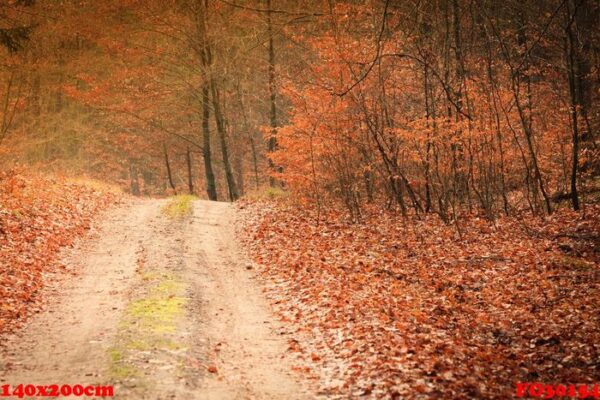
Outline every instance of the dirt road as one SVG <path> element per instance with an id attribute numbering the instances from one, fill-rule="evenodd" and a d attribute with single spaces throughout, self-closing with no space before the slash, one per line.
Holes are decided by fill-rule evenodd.
<path id="1" fill-rule="evenodd" d="M 255 272 L 237 248 L 233 228 L 234 208 L 228 204 L 196 200 L 191 203 L 191 212 L 173 216 L 165 212 L 166 200 L 137 200 L 108 213 L 89 236 L 75 248 L 66 252 L 64 260 L 68 268 L 77 272 L 77 276 L 49 284 L 46 295 L 52 299 L 46 310 L 33 318 L 16 334 L 4 339 L 0 353 L 0 383 L 13 385 L 30 383 L 35 385 L 68 384 L 114 385 L 115 399 L 295 399 L 310 398 L 304 384 L 299 383 L 286 356 L 286 340 L 278 333 L 283 329 L 271 314 L 254 279 Z"/>

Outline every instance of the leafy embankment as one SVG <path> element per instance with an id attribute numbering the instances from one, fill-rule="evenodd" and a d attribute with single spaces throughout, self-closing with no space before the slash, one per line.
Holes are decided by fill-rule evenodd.
<path id="1" fill-rule="evenodd" d="M 246 245 L 257 261 L 267 282 L 269 296 L 284 319 L 296 328 L 290 339 L 290 350 L 297 352 L 306 370 L 312 371 L 320 380 L 322 393 L 343 398 L 362 395 L 379 398 L 514 398 L 516 382 L 591 383 L 600 381 L 600 288 L 599 251 L 600 209 L 589 206 L 586 211 L 587 216 L 563 210 L 544 220 L 505 218 L 492 223 L 474 218 L 461 223 L 459 236 L 456 227 L 444 225 L 431 216 L 421 220 L 408 220 L 383 212 L 370 214 L 365 224 L 346 224 L 340 215 L 331 214 L 317 226 L 310 212 L 271 203 L 242 205 Z"/>
<path id="2" fill-rule="evenodd" d="M 26 174 L 14 170 L 0 173 L 0 333 L 11 330 L 28 315 L 38 309 L 41 303 L 40 291 L 46 279 L 52 279 L 47 275 L 61 269 L 58 259 L 59 250 L 63 247 L 71 245 L 75 239 L 86 232 L 95 213 L 113 203 L 119 197 L 116 192 L 97 183 L 82 181 L 74 181 L 38 175 Z"/>

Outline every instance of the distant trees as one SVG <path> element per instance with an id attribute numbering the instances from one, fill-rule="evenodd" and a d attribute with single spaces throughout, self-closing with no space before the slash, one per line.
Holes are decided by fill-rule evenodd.
<path id="1" fill-rule="evenodd" d="M 377 197 L 387 207 L 394 203 L 405 214 L 410 207 L 416 214 L 431 210 L 449 222 L 462 214 L 480 210 L 489 218 L 526 207 L 534 213 L 551 213 L 556 203 L 569 198 L 574 209 L 579 209 L 583 165 L 587 175 L 597 175 L 598 155 L 597 131 L 600 124 L 597 105 L 598 83 L 597 77 L 599 36 L 592 26 L 599 23 L 599 4 L 582 0 L 530 2 L 468 2 L 460 0 L 395 3 L 386 1 L 372 3 L 338 2 L 329 10 L 329 17 L 297 34 L 296 39 L 306 45 L 314 74 L 309 79 L 290 76 L 285 89 L 293 101 L 290 124 L 279 130 L 280 150 L 273 156 L 283 168 L 282 179 L 301 196 L 317 201 L 316 186 L 324 188 L 329 200 L 339 199 L 357 219 L 363 204 Z M 582 137 L 586 137 L 586 163 L 580 163 Z M 599 189 L 586 179 L 587 191 Z"/>
<path id="2" fill-rule="evenodd" d="M 32 30 L 32 26 L 29 21 L 21 16 L 22 8 L 30 6 L 32 1 L 18 1 L 11 4 L 0 5 L 0 56 L 3 56 L 4 61 L 0 66 L 0 113 L 1 117 L 0 126 L 0 146 L 7 135 L 13 123 L 18 104 L 22 94 L 23 84 L 22 79 L 16 66 L 12 63 L 12 59 L 18 57 L 14 55 L 23 49 L 29 38 Z"/>
<path id="3" fill-rule="evenodd" d="M 18 0 L 5 4 L 0 4 L 0 45 L 4 46 L 9 51 L 13 53 L 17 51 L 22 50 L 31 33 L 33 26 L 23 19 L 21 13 L 25 10 L 21 10 L 21 8 L 32 6 L 34 2 L 33 0 Z"/>
<path id="4" fill-rule="evenodd" d="M 275 182 L 294 192 L 301 200 L 322 206 L 341 204 L 357 219 L 366 204 L 395 208 L 404 214 L 436 213 L 447 222 L 479 210 L 488 218 L 525 209 L 535 214 L 550 213 L 567 200 L 575 210 L 598 190 L 600 117 L 597 104 L 600 86 L 599 4 L 590 0 L 547 0 L 535 2 L 442 0 L 398 2 L 386 0 L 371 1 L 259 0 L 244 2 L 216 0 L 118 1 L 12 2 L 0 8 L 0 51 L 5 56 L 0 71 L 0 111 L 2 118 L 0 161 L 42 162 L 115 180 L 144 194 L 203 187 L 207 198 L 235 200 L 248 189 Z"/>

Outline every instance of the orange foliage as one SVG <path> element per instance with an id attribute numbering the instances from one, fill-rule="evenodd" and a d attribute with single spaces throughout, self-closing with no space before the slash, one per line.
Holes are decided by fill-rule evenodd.
<path id="1" fill-rule="evenodd" d="M 572 157 L 570 108 L 566 99 L 568 93 L 567 80 L 560 66 L 549 63 L 530 66 L 515 79 L 514 66 L 500 55 L 486 55 L 484 37 L 478 49 L 463 55 L 464 73 L 460 74 L 454 58 L 443 58 L 434 39 L 423 34 L 418 39 L 411 36 L 415 31 L 402 29 L 402 11 L 387 14 L 387 25 L 401 26 L 378 36 L 372 25 L 368 7 L 338 3 L 335 7 L 334 21 L 317 31 L 295 32 L 294 39 L 309 47 L 312 58 L 309 78 L 291 75 L 282 81 L 282 94 L 291 102 L 289 122 L 277 131 L 279 149 L 269 156 L 282 169 L 274 175 L 307 204 L 327 200 L 345 205 L 355 214 L 360 214 L 360 207 L 374 196 L 386 203 L 395 198 L 401 204 L 408 193 L 407 207 L 437 212 L 446 220 L 456 218 L 456 208 L 482 211 L 489 219 L 501 212 L 529 209 L 536 214 L 542 207 L 543 199 L 539 189 L 559 196 L 569 191 Z M 509 51 L 520 52 L 509 39 L 503 39 Z M 536 162 L 539 166 L 541 184 L 534 168 Z M 491 29 L 482 22 L 476 29 Z M 355 32 L 368 32 L 358 39 Z M 541 47 L 553 45 L 542 41 Z M 495 52 L 494 44 L 486 44 Z"/>
<path id="2" fill-rule="evenodd" d="M 344 222 L 343 216 L 333 212 L 327 213 L 325 222 L 316 225 L 314 211 L 281 205 L 263 204 L 243 204 L 246 246 L 260 266 L 270 297 L 284 320 L 292 325 L 290 348 L 319 380 L 322 393 L 339 399 L 367 395 L 377 398 L 513 398 L 516 382 L 579 383 L 597 383 L 600 378 L 597 362 L 600 355 L 598 262 L 600 258 L 596 241 L 600 233 L 599 208 L 589 208 L 587 216 L 562 210 L 546 220 L 501 218 L 494 225 L 480 218 L 463 222 L 461 239 L 454 228 L 442 224 L 434 216 L 422 220 L 398 221 L 395 215 L 370 209 L 363 215 L 370 223 L 360 225 Z"/>
<path id="3" fill-rule="evenodd" d="M 16 170 L 0 172 L 0 332 L 14 329 L 21 320 L 38 309 L 41 299 L 40 294 L 45 282 L 49 279 L 57 279 L 52 274 L 61 270 L 57 260 L 60 249 L 72 245 L 77 238 L 86 232 L 95 213 L 112 203 L 116 198 L 114 193 L 100 191 L 81 184 L 70 183 L 63 179 L 38 175 L 26 174 Z"/>

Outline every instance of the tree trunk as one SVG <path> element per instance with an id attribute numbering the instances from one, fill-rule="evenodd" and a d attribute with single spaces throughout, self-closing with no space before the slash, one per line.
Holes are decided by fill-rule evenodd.
<path id="1" fill-rule="evenodd" d="M 210 113 L 209 102 L 209 90 L 207 84 L 204 84 L 202 90 L 202 119 L 203 141 L 203 153 L 206 182 L 206 189 L 209 200 L 214 201 L 218 200 L 215 177 L 212 165 L 211 142 L 209 124 Z"/>
<path id="2" fill-rule="evenodd" d="M 138 176 L 138 171 L 136 166 L 134 162 L 130 162 L 130 190 L 131 194 L 135 196 L 139 196 L 141 194 L 140 191 Z"/>
<path id="3" fill-rule="evenodd" d="M 255 186 L 257 190 L 259 189 L 260 185 L 258 167 L 258 163 L 257 152 L 255 143 L 253 135 L 250 135 L 249 141 L 250 141 L 252 156 L 253 162 L 253 166 L 255 182 Z"/>
<path id="4" fill-rule="evenodd" d="M 239 197 L 230 162 L 225 129 L 225 123 L 221 108 L 219 93 L 212 68 L 213 61 L 211 47 L 208 36 L 207 17 L 207 1 L 203 2 L 200 0 L 198 2 L 199 6 L 198 25 L 200 39 L 202 48 L 200 52 L 205 81 L 209 88 L 211 96 L 214 116 L 221 149 L 229 197 L 230 201 L 234 201 Z"/>
<path id="5" fill-rule="evenodd" d="M 572 206 L 574 210 L 579 210 L 580 206 L 577 185 L 577 181 L 579 158 L 579 143 L 580 139 L 578 119 L 579 119 L 578 113 L 583 109 L 582 88 L 581 54 L 579 54 L 579 46 L 574 32 L 573 25 L 577 21 L 575 17 L 578 14 L 577 5 L 572 5 L 571 1 L 567 1 L 567 14 L 567 25 L 565 30 L 566 36 L 566 59 L 569 91 L 570 97 L 570 111 L 572 134 L 572 164 L 570 182 L 570 194 Z"/>
<path id="6" fill-rule="evenodd" d="M 424 164 L 425 173 L 425 212 L 429 213 L 432 207 L 431 197 L 431 193 L 430 186 L 431 188 L 430 177 L 430 165 L 431 143 L 431 138 L 428 130 L 427 137 L 426 152 Z M 425 104 L 426 126 L 429 131 L 430 125 L 430 115 L 429 92 L 430 92 L 429 85 L 429 76 L 428 65 L 426 62 L 424 65 L 424 94 Z"/>
<path id="7" fill-rule="evenodd" d="M 171 187 L 175 194 L 177 194 L 176 188 L 172 177 L 172 172 L 169 159 L 168 154 L 167 148 L 165 144 L 163 144 L 163 148 L 165 160 L 166 170 L 167 168 L 167 176 L 170 187 Z"/>
<path id="8" fill-rule="evenodd" d="M 214 114 L 222 155 L 222 157 L 228 188 L 229 197 L 230 201 L 234 201 L 238 199 L 239 195 L 236 183 L 234 178 L 229 156 L 229 152 L 227 142 L 227 138 L 224 119 L 221 112 L 219 92 L 211 75 L 211 80 L 210 84 L 211 88 L 211 94 Z"/>
<path id="9" fill-rule="evenodd" d="M 532 101 L 531 88 L 531 79 L 529 75 L 529 55 L 525 53 L 525 60 L 523 64 L 522 70 L 512 71 L 512 77 L 511 81 L 512 85 L 513 96 L 525 136 L 530 155 L 535 179 L 537 182 L 546 206 L 548 214 L 552 214 L 552 208 L 550 200 L 545 188 L 538 162 L 533 141 Z M 517 43 L 525 49 L 527 48 L 527 38 L 525 34 L 525 23 L 521 22 L 518 26 Z M 527 92 L 526 97 L 527 101 L 524 108 L 520 96 L 520 82 L 521 76 L 525 83 Z M 527 114 L 525 111 L 527 108 Z"/>
<path id="10" fill-rule="evenodd" d="M 248 122 L 246 111 L 242 97 L 242 94 L 240 90 L 239 83 L 237 86 L 237 92 L 239 105 L 243 120 L 243 128 L 248 138 L 251 149 L 252 154 L 253 168 L 256 189 L 260 188 L 259 187 L 258 161 L 256 146 L 254 139 L 254 131 L 250 126 Z"/>
<path id="11" fill-rule="evenodd" d="M 188 179 L 188 191 L 190 195 L 193 195 L 194 193 L 193 177 L 192 172 L 192 161 L 191 152 L 189 146 L 187 147 L 186 158 L 187 165 Z"/>
<path id="12" fill-rule="evenodd" d="M 276 98 L 275 75 L 275 56 L 272 25 L 272 19 L 271 0 L 267 0 L 267 25 L 269 42 L 268 53 L 268 77 L 269 85 L 270 117 L 271 135 L 268 141 L 268 151 L 271 152 L 275 151 L 277 147 L 277 141 L 276 137 L 277 131 L 277 117 Z M 270 157 L 269 159 L 269 166 L 272 172 L 274 172 L 275 167 Z M 272 177 L 270 177 L 270 185 L 275 187 L 276 180 Z"/>
<path id="13" fill-rule="evenodd" d="M 243 153 L 240 151 L 238 151 L 235 157 L 236 173 L 237 176 L 236 179 L 239 195 L 243 196 L 245 189 L 244 190 L 245 185 L 244 172 L 244 164 Z"/>

